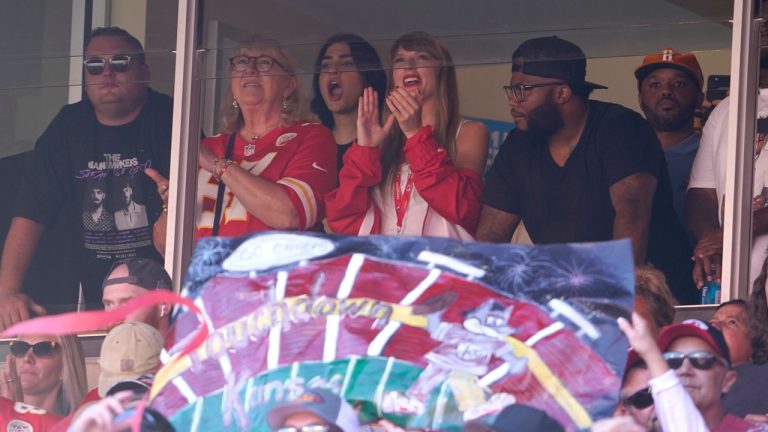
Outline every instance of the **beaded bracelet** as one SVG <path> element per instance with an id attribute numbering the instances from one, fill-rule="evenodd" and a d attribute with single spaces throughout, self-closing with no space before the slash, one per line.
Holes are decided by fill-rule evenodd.
<path id="1" fill-rule="evenodd" d="M 234 164 L 234 162 L 228 159 L 226 159 L 219 173 L 218 178 L 221 179 L 221 178 L 230 166 Z"/>
<path id="2" fill-rule="evenodd" d="M 213 176 L 218 180 L 220 180 L 220 175 L 218 165 L 220 161 L 219 158 L 214 158 L 211 163 L 211 170 L 210 170 Z"/>

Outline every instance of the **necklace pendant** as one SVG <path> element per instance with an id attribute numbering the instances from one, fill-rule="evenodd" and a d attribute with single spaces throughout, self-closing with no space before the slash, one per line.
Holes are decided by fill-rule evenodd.
<path id="1" fill-rule="evenodd" d="M 248 144 L 244 146 L 244 156 L 249 157 L 247 156 L 251 156 L 255 154 L 255 145 L 253 144 Z"/>

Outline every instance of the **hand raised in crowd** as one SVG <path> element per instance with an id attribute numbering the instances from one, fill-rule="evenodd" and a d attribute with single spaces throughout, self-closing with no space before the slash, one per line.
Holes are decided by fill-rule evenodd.
<path id="1" fill-rule="evenodd" d="M 133 391 L 123 391 L 104 398 L 85 407 L 73 421 L 68 430 L 80 432 L 97 431 L 109 431 L 116 430 L 113 424 L 114 418 L 125 411 L 124 404 L 130 400 L 133 396 Z"/>
<path id="2" fill-rule="evenodd" d="M 46 315 L 46 310 L 23 293 L 12 293 L 8 294 L 0 295 L 0 331 L 8 328 L 18 322 L 29 319 L 31 316 L 30 311 L 37 315 Z"/>
<path id="3" fill-rule="evenodd" d="M 768 414 L 748 414 L 743 418 L 747 421 L 754 424 L 768 424 Z"/>
<path id="4" fill-rule="evenodd" d="M 10 355 L 6 355 L 6 363 L 0 381 L 0 397 L 2 397 L 19 402 L 24 402 L 23 394 L 19 377 L 16 370 L 16 365 L 15 358 Z"/>
<path id="5" fill-rule="evenodd" d="M 692 259 L 695 262 L 693 272 L 693 280 L 698 288 L 702 288 L 705 283 L 712 280 L 720 282 L 722 259 L 723 237 L 723 232 L 722 227 L 709 232 L 703 236 L 696 245 Z"/>
<path id="6" fill-rule="evenodd" d="M 620 329 L 626 336 L 631 347 L 645 362 L 652 377 L 657 377 L 667 372 L 669 368 L 651 332 L 650 327 L 645 319 L 637 313 L 633 312 L 631 322 L 622 317 L 617 318 L 618 325 Z"/>
<path id="7" fill-rule="evenodd" d="M 420 90 L 413 94 L 401 87 L 397 87 L 386 97 L 386 102 L 393 115 L 396 118 L 401 129 L 408 139 L 422 128 L 421 121 L 422 99 Z"/>
<path id="8" fill-rule="evenodd" d="M 383 125 L 380 123 L 378 105 L 378 93 L 372 87 L 368 87 L 363 90 L 363 95 L 359 97 L 357 124 L 357 144 L 364 147 L 379 147 L 391 129 L 394 123 L 394 115 L 387 118 Z"/>

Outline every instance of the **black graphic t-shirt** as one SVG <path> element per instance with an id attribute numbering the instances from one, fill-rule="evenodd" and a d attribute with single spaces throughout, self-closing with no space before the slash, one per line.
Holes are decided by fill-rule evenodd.
<path id="1" fill-rule="evenodd" d="M 25 217 L 48 226 L 62 216 L 77 234 L 77 244 L 72 247 L 79 258 L 79 272 L 87 304 L 98 304 L 101 300 L 101 282 L 114 261 L 131 257 L 161 258 L 152 245 L 151 229 L 162 210 L 162 204 L 154 183 L 143 171 L 151 166 L 167 177 L 169 168 L 172 115 L 172 98 L 150 90 L 148 99 L 140 115 L 131 123 L 119 126 L 104 126 L 97 121 L 92 105 L 87 100 L 64 107 L 39 139 L 30 160 L 15 209 L 15 216 Z"/>

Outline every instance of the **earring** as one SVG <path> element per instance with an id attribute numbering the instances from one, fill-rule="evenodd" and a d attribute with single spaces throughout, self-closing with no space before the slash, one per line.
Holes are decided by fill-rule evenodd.
<path id="1" fill-rule="evenodd" d="M 160 311 L 160 318 L 163 318 L 165 316 L 166 306 L 167 305 L 162 305 Z"/>
<path id="2" fill-rule="evenodd" d="M 236 110 L 240 108 L 239 103 L 235 100 L 233 100 L 232 105 Z"/>
<path id="3" fill-rule="evenodd" d="M 289 102 L 287 97 L 285 97 L 282 102 L 282 109 L 283 111 L 287 111 L 289 107 Z"/>

